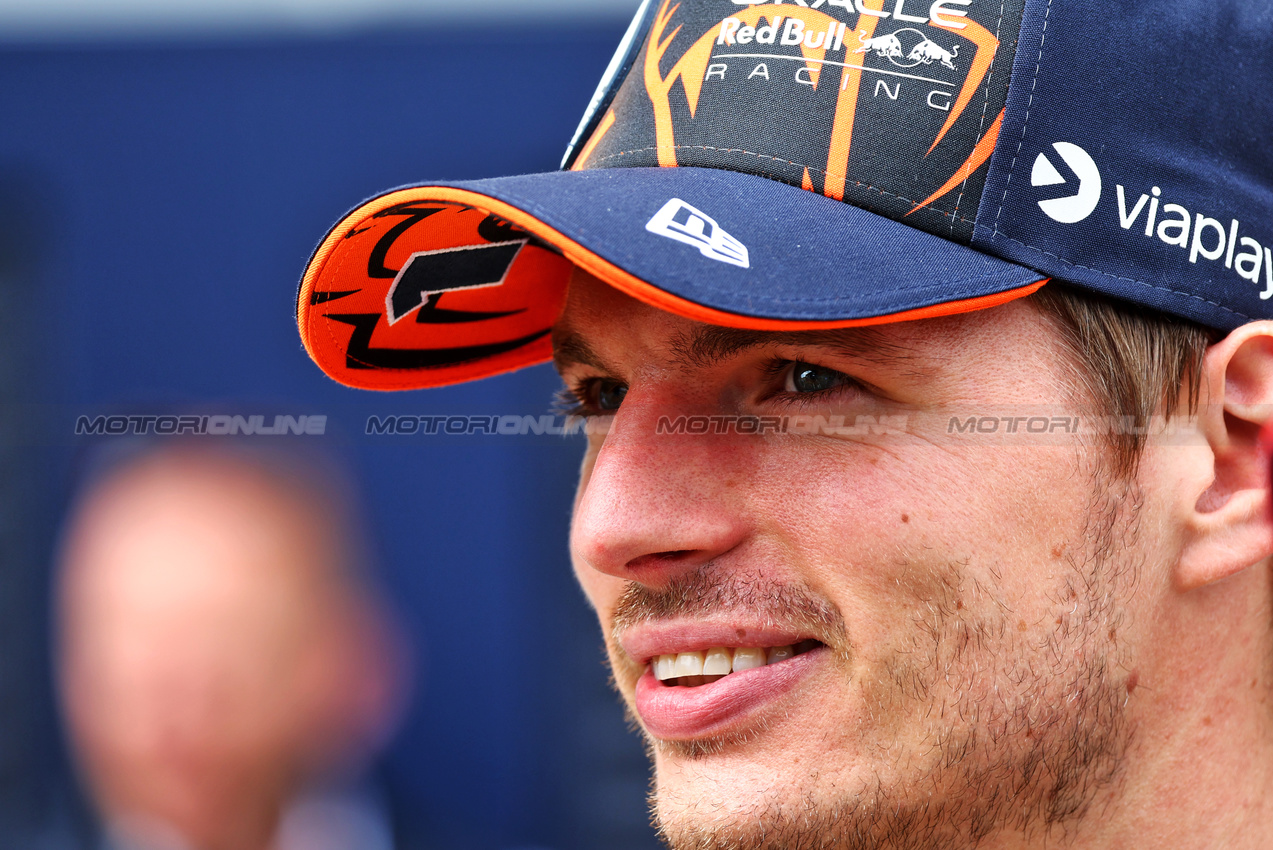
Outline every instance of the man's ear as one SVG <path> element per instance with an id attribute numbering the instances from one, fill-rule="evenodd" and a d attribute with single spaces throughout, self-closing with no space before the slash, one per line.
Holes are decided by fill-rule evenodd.
<path id="1" fill-rule="evenodd" d="M 1261 321 L 1245 324 L 1208 349 L 1203 362 L 1199 425 L 1210 452 L 1205 454 L 1211 466 L 1209 486 L 1204 487 L 1189 512 L 1187 538 L 1177 570 L 1176 583 L 1186 591 L 1235 575 L 1273 554 L 1273 517 L 1270 513 L 1269 459 L 1261 444 L 1260 433 L 1273 411 L 1273 322 Z"/>

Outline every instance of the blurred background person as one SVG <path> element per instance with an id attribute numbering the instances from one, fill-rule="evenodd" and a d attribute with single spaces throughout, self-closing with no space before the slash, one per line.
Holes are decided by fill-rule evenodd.
<path id="1" fill-rule="evenodd" d="M 549 412 L 560 380 L 548 365 L 414 397 L 370 397 L 339 386 L 316 370 L 297 340 L 292 300 L 282 282 L 295 280 L 334 213 L 403 178 L 457 180 L 555 169 L 641 0 L 2 0 L 0 9 L 0 375 L 0 849 L 88 850 L 96 840 L 57 719 L 52 659 L 54 554 L 70 501 L 82 489 L 81 458 L 136 438 L 77 433 L 78 418 L 126 414 L 328 415 L 327 436 L 242 438 L 246 443 L 318 443 L 337 451 L 359 483 L 380 582 L 403 618 L 420 693 L 373 768 L 402 848 L 430 850 L 652 850 L 658 846 L 643 799 L 650 778 L 640 740 L 625 730 L 621 703 L 607 685 L 601 634 L 569 568 L 565 543 L 581 437 L 367 433 L 372 416 L 472 414 L 539 416 Z"/>
<path id="2" fill-rule="evenodd" d="M 338 485 L 292 458 L 179 445 L 142 453 L 105 471 L 82 494 L 65 531 L 57 591 L 57 672 L 70 744 L 102 826 L 102 846 L 118 850 L 387 850 L 394 845 L 384 806 L 357 780 L 394 728 L 405 691 L 403 650 L 391 615 L 362 573 L 365 554 Z"/>

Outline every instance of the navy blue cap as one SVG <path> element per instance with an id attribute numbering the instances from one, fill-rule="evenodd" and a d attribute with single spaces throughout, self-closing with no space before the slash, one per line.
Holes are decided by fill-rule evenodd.
<path id="1" fill-rule="evenodd" d="M 329 375 L 349 385 L 380 389 L 419 388 L 481 377 L 545 360 L 570 274 L 577 266 L 642 301 L 696 320 L 737 327 L 798 330 L 901 321 L 988 308 L 1028 294 L 1053 278 L 1226 331 L 1253 319 L 1273 317 L 1273 10 L 1267 3 L 1176 0 L 1115 4 L 1083 0 L 819 0 L 755 4 L 733 0 L 645 0 L 573 140 L 561 172 L 460 183 L 426 183 L 396 189 L 360 205 L 331 230 L 309 263 L 298 299 L 298 319 L 307 350 Z"/>

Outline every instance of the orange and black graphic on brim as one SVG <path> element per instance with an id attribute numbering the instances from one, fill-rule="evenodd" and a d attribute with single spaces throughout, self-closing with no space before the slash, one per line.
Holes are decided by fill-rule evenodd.
<path id="1" fill-rule="evenodd" d="M 525 231 L 496 216 L 466 204 L 430 200 L 424 190 L 407 188 L 373 200 L 346 217 L 328 235 L 311 260 L 298 294 L 297 313 L 302 339 L 309 354 L 329 376 L 342 383 L 360 388 L 389 390 L 438 386 L 509 371 L 551 358 L 550 330 L 562 307 L 571 264 Z"/>

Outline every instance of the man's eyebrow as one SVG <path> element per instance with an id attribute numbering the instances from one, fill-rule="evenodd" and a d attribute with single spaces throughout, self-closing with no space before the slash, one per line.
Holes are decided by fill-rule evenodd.
<path id="1" fill-rule="evenodd" d="M 567 329 L 554 328 L 552 336 L 553 363 L 558 372 L 563 372 L 568 366 L 583 365 L 590 366 L 608 374 L 612 373 L 611 369 L 591 347 L 583 337 Z"/>
<path id="2" fill-rule="evenodd" d="M 910 350 L 887 339 L 877 331 L 867 328 L 802 331 L 762 331 L 714 326 L 704 326 L 675 336 L 670 345 L 677 360 L 699 368 L 707 368 L 752 348 L 775 345 L 814 346 L 827 348 L 838 354 L 887 366 L 905 365 L 914 369 L 916 359 Z"/>
<path id="3" fill-rule="evenodd" d="M 683 365 L 701 368 L 708 368 L 752 348 L 776 345 L 809 346 L 824 347 L 840 355 L 886 366 L 903 367 L 920 376 L 926 373 L 910 349 L 887 339 L 876 330 L 865 328 L 806 331 L 763 331 L 704 325 L 676 335 L 669 342 L 672 359 Z M 570 366 L 583 365 L 592 367 L 606 374 L 616 374 L 615 370 L 598 355 L 584 337 L 567 328 L 557 327 L 552 333 L 554 366 L 560 373 Z"/>

